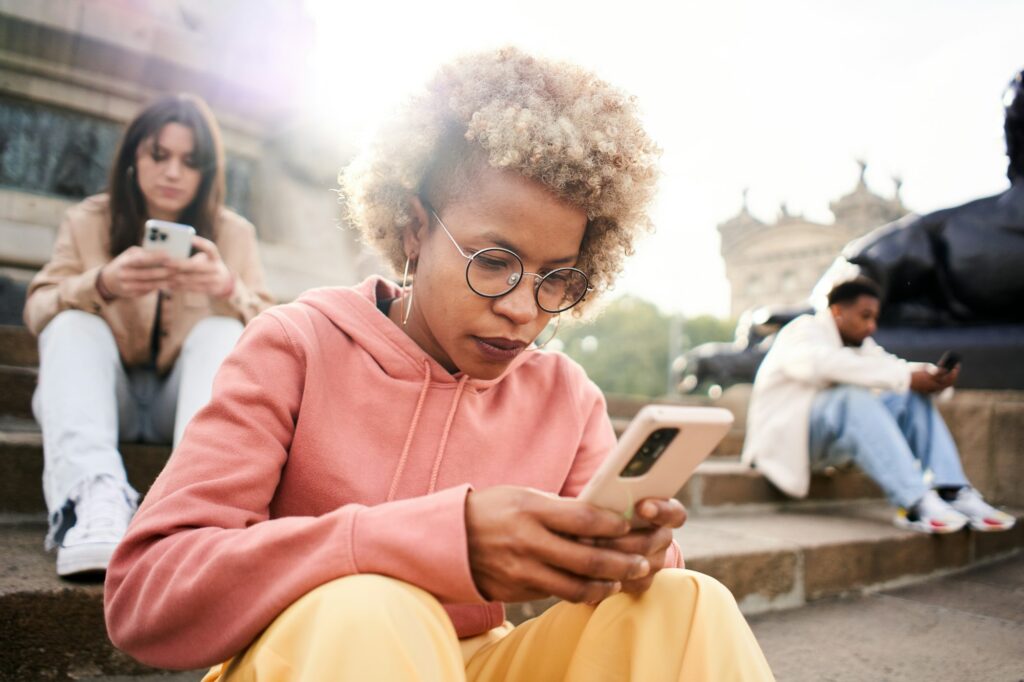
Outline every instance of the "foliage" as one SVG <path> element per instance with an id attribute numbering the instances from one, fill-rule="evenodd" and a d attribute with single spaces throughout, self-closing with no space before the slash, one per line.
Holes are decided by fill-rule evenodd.
<path id="1" fill-rule="evenodd" d="M 596 320 L 563 327 L 558 336 L 564 351 L 583 366 L 591 378 L 605 393 L 628 394 L 654 397 L 666 394 L 670 388 L 669 376 L 670 348 L 673 357 L 695 345 L 709 341 L 731 340 L 733 334 L 734 322 L 708 315 L 685 319 L 678 315 L 665 315 L 653 304 L 640 298 L 626 295 L 613 301 Z"/>

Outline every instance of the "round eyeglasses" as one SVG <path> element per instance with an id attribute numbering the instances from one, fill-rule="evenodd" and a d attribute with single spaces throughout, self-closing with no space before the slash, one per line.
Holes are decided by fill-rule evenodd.
<path id="1" fill-rule="evenodd" d="M 521 258 L 513 251 L 500 247 L 491 247 L 480 250 L 470 255 L 461 248 L 434 209 L 427 204 L 428 209 L 462 256 L 467 259 L 466 280 L 469 287 L 475 294 L 488 298 L 498 298 L 511 292 L 527 274 L 535 278 L 534 297 L 539 308 L 546 313 L 553 314 L 564 312 L 579 303 L 592 289 L 585 273 L 579 269 L 568 267 L 558 268 L 542 275 L 526 272 Z"/>

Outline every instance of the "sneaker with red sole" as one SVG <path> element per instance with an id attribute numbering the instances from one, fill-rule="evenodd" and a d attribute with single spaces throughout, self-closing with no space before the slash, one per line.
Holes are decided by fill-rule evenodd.
<path id="1" fill-rule="evenodd" d="M 964 528 L 969 522 L 969 518 L 944 501 L 933 489 L 926 493 L 924 497 L 909 509 L 899 508 L 894 519 L 895 525 L 900 528 L 928 534 L 945 534 L 957 532 Z"/>
<path id="2" fill-rule="evenodd" d="M 1010 530 L 1016 523 L 1015 517 L 988 504 L 978 492 L 972 487 L 964 487 L 958 493 L 956 498 L 950 503 L 951 507 L 967 517 L 971 528 L 976 531 L 985 532 L 994 532 Z"/>

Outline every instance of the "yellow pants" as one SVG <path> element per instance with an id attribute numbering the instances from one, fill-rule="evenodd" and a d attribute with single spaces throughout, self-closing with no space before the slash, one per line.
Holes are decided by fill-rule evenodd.
<path id="1" fill-rule="evenodd" d="M 689 681 L 774 680 L 768 664 L 730 592 L 713 578 L 688 570 L 668 569 L 660 571 L 649 590 L 641 596 L 618 594 L 595 606 L 561 603 L 517 627 L 506 626 L 470 639 L 458 640 L 449 618 L 436 599 L 420 588 L 378 575 L 348 576 L 320 586 L 290 605 L 241 655 L 211 670 L 202 682 L 463 681 L 541 682 L 550 680 L 587 682 L 685 680 Z"/>

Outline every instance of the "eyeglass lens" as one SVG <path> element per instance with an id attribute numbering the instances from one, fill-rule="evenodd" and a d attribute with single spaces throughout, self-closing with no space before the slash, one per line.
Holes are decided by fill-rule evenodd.
<path id="1" fill-rule="evenodd" d="M 518 284 L 524 273 L 522 261 L 512 252 L 501 248 L 493 248 L 480 251 L 471 258 L 467 267 L 467 283 L 478 294 L 489 297 L 497 297 L 509 292 Z M 569 268 L 561 268 L 552 271 L 542 277 L 536 289 L 536 296 L 539 306 L 547 312 L 560 312 L 570 308 L 581 300 L 587 290 L 588 282 L 582 272 Z"/>

